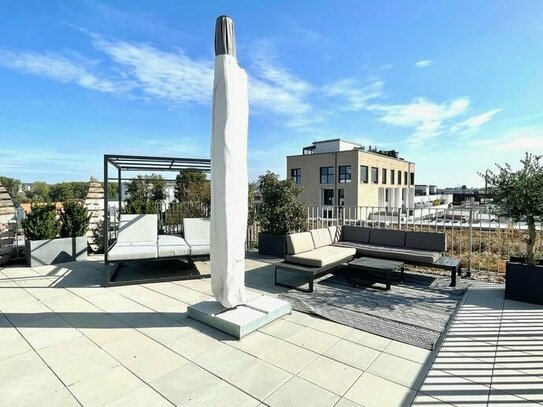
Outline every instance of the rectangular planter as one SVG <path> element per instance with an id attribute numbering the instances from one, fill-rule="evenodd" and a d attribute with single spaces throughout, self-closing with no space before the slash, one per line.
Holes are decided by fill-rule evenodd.
<path id="1" fill-rule="evenodd" d="M 511 262 L 506 262 L 505 298 L 518 301 L 543 305 L 543 266 L 539 265 L 528 265 L 523 263 Z"/>
<path id="2" fill-rule="evenodd" d="M 66 262 L 87 260 L 87 238 L 83 236 L 79 237 L 57 238 L 49 240 L 38 240 L 34 241 L 28 240 L 25 241 L 26 255 L 26 263 L 31 267 L 62 263 Z"/>
<path id="3" fill-rule="evenodd" d="M 258 242 L 259 254 L 267 255 L 284 258 L 286 253 L 286 237 L 287 236 L 264 232 L 259 232 Z"/>

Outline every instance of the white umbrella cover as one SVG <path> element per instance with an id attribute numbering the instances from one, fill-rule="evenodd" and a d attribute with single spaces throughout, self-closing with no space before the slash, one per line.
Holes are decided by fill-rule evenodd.
<path id="1" fill-rule="evenodd" d="M 248 201 L 247 150 L 248 115 L 248 94 L 247 75 L 237 62 L 235 50 L 235 42 L 233 22 L 229 17 L 222 16 L 217 19 L 215 35 L 215 51 L 216 55 L 214 76 L 211 156 L 211 214 L 210 259 L 211 279 L 213 295 L 225 308 L 232 308 L 246 302 L 246 295 L 244 283 L 245 265 L 245 244 L 247 223 Z"/>

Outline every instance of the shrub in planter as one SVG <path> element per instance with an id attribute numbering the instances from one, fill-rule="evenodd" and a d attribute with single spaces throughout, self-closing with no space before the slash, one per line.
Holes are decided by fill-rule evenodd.
<path id="1" fill-rule="evenodd" d="M 89 215 L 88 210 L 86 206 L 76 201 L 71 201 L 63 203 L 63 208 L 60 213 L 60 220 L 61 224 L 60 233 L 60 237 L 76 237 L 85 236 L 86 233 L 89 226 L 91 215 Z"/>
<path id="2" fill-rule="evenodd" d="M 490 172 L 486 175 L 488 183 L 492 188 L 494 202 L 499 213 L 509 217 L 515 222 L 526 222 L 527 228 L 525 264 L 511 261 L 506 264 L 506 298 L 523 301 L 543 304 L 543 266 L 537 265 L 536 255 L 539 233 L 536 228 L 536 224 L 543 221 L 543 167 L 541 163 L 541 156 L 526 153 L 525 160 L 521 160 L 522 166 L 519 170 L 514 171 L 509 164 L 499 167 L 496 173 Z M 521 260 L 517 256 L 514 260 Z"/>
<path id="3" fill-rule="evenodd" d="M 57 211 L 54 204 L 33 205 L 31 207 L 31 211 L 22 222 L 23 227 L 26 239 L 31 240 L 39 240 L 54 239 L 58 235 L 60 228 L 60 223 L 57 217 Z"/>
<path id="4" fill-rule="evenodd" d="M 280 180 L 278 175 L 267 171 L 266 174 L 259 177 L 258 183 L 257 187 L 261 195 L 261 201 L 256 204 L 256 218 L 259 222 L 263 232 L 259 236 L 259 253 L 273 255 L 282 257 L 285 253 L 285 248 L 286 244 L 285 235 L 291 233 L 303 231 L 307 230 L 307 215 L 303 205 L 298 199 L 302 189 L 296 185 L 292 179 Z"/>

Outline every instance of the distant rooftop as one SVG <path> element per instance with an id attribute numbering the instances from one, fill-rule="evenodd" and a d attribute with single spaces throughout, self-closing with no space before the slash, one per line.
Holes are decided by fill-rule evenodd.
<path id="1" fill-rule="evenodd" d="M 382 150 L 374 146 L 368 146 L 368 148 L 357 143 L 346 141 L 338 138 L 334 139 L 319 141 L 314 141 L 311 146 L 303 147 L 303 155 L 326 153 L 344 151 L 349 151 L 354 150 L 365 151 L 382 155 L 393 158 L 398 158 L 399 152 L 395 150 Z"/>

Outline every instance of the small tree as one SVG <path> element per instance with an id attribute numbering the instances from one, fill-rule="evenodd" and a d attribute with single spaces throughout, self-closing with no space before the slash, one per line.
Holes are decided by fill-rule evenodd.
<path id="1" fill-rule="evenodd" d="M 30 193 L 32 202 L 51 202 L 50 195 L 50 188 L 48 184 L 41 181 L 37 181 L 32 184 Z"/>
<path id="2" fill-rule="evenodd" d="M 486 177 L 488 183 L 492 188 L 494 202 L 501 214 L 509 217 L 515 222 L 525 221 L 528 228 L 528 235 L 526 239 L 526 263 L 535 265 L 535 250 L 537 242 L 536 222 L 543 221 L 543 168 L 541 162 L 541 156 L 526 153 L 525 159 L 521 160 L 522 168 L 514 172 L 510 165 L 501 166 L 497 164 L 498 172 L 488 171 L 488 173 L 482 176 Z"/>
<path id="3" fill-rule="evenodd" d="M 302 189 L 296 185 L 292 179 L 280 180 L 278 175 L 269 171 L 264 175 L 260 176 L 258 182 L 258 186 L 261 196 L 261 202 L 257 203 L 256 208 L 257 218 L 260 222 L 263 231 L 276 234 L 285 234 L 307 230 L 307 215 L 302 204 L 298 199 Z"/>
<path id="4" fill-rule="evenodd" d="M 88 209 L 82 204 L 76 201 L 71 201 L 63 203 L 63 208 L 60 213 L 60 220 L 61 222 L 60 237 L 74 237 L 85 236 L 89 225 L 91 215 L 88 214 Z"/>
<path id="5" fill-rule="evenodd" d="M 175 191 L 175 199 L 183 205 L 177 209 L 183 211 L 183 217 L 206 217 L 208 213 L 211 197 L 210 183 L 205 172 L 194 170 L 181 170 L 176 178 Z"/>
<path id="6" fill-rule="evenodd" d="M 26 218 L 22 223 L 26 238 L 30 240 L 45 240 L 54 239 L 59 234 L 60 224 L 57 218 L 57 211 L 55 205 L 53 204 L 36 205 L 32 204 L 30 213 L 26 217 Z"/>

